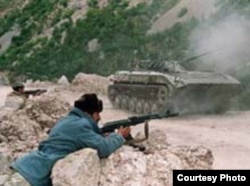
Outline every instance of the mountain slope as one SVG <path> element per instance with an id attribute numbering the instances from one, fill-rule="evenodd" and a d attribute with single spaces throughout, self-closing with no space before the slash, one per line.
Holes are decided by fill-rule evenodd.
<path id="1" fill-rule="evenodd" d="M 215 4 L 216 0 L 181 0 L 180 2 L 169 11 L 159 17 L 153 24 L 151 28 L 148 32 L 150 34 L 161 32 L 172 27 L 174 24 L 187 21 L 194 17 L 201 19 L 204 18 L 206 19 L 216 12 L 216 9 Z M 182 10 L 186 10 L 186 11 L 185 15 L 181 16 L 180 15 Z"/>
<path id="2" fill-rule="evenodd" d="M 51 79 L 65 74 L 69 77 L 73 77 L 79 71 L 99 73 L 107 75 L 120 68 L 128 68 L 128 63 L 136 57 L 134 54 L 143 56 L 143 45 L 148 42 L 145 33 L 149 28 L 156 13 L 164 8 L 172 6 L 178 1 L 174 0 L 166 1 L 162 0 L 148 1 L 132 1 L 129 3 L 123 0 L 98 1 L 94 0 L 89 1 L 59 0 L 48 1 L 32 0 L 22 9 L 17 8 L 5 15 L 5 18 L 0 20 L 0 33 L 2 36 L 0 40 L 2 47 L 0 52 L 2 53 L 1 58 L 0 69 L 7 70 L 13 72 L 13 76 L 21 74 L 25 76 L 37 79 Z M 9 33 L 15 27 L 20 28 L 20 35 L 12 37 L 14 34 Z M 95 40 L 96 46 L 92 51 L 89 48 Z M 10 39 L 12 42 L 9 49 Z"/>

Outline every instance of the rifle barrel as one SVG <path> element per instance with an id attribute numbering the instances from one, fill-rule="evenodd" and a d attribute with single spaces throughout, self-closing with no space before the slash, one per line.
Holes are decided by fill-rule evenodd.
<path id="1" fill-rule="evenodd" d="M 143 123 L 148 120 L 154 119 L 158 119 L 176 116 L 179 114 L 175 113 L 171 113 L 167 112 L 167 113 L 160 115 L 162 114 L 152 114 L 140 116 L 134 116 L 130 117 L 127 119 L 118 120 L 114 121 L 108 122 L 101 128 L 101 132 L 103 133 L 108 132 L 112 132 L 116 129 L 120 128 L 121 126 L 125 127 L 132 126 L 142 123 Z"/>

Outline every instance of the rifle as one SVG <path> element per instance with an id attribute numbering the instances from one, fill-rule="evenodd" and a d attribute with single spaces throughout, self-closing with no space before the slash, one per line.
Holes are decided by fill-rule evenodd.
<path id="1" fill-rule="evenodd" d="M 127 144 L 135 148 L 139 148 L 140 151 L 144 151 L 146 147 L 137 145 L 134 143 L 138 143 L 144 141 L 148 138 L 149 134 L 148 124 L 149 120 L 166 118 L 171 117 L 177 116 L 179 114 L 177 113 L 172 113 L 169 111 L 167 111 L 167 112 L 159 114 L 160 113 L 144 115 L 140 116 L 134 116 L 130 117 L 127 119 L 118 120 L 105 123 L 101 130 L 102 133 L 107 133 L 114 132 L 116 128 L 117 129 L 118 129 L 122 126 L 125 127 L 134 126 L 142 123 L 146 123 L 144 125 L 144 129 L 145 137 L 140 139 L 136 138 L 138 139 L 133 138 L 130 134 L 126 139 L 126 144 Z"/>
<path id="2" fill-rule="evenodd" d="M 24 91 L 24 93 L 28 98 L 29 95 L 33 95 L 34 96 L 43 94 L 44 93 L 48 91 L 45 89 L 36 89 L 34 90 L 30 90 Z"/>

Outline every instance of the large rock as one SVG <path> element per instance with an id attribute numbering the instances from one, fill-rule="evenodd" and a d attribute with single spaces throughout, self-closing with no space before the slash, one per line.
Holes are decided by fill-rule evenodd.
<path id="1" fill-rule="evenodd" d="M 61 77 L 57 82 L 57 84 L 65 86 L 69 86 L 70 84 L 67 77 L 65 75 L 61 76 Z"/>
<path id="2" fill-rule="evenodd" d="M 9 110 L 15 111 L 21 109 L 25 106 L 27 99 L 25 96 L 15 95 L 17 94 L 12 93 L 8 95 L 7 96 L 5 102 L 4 109 Z"/>
<path id="3" fill-rule="evenodd" d="M 9 180 L 10 176 L 6 174 L 2 175 L 0 175 L 0 185 L 2 186 Z"/>
<path id="4" fill-rule="evenodd" d="M 53 127 L 53 126 L 57 120 L 68 112 L 70 108 L 70 104 L 61 98 L 56 93 L 53 95 L 47 95 L 45 96 L 43 95 L 32 101 L 32 104 L 27 105 L 25 111 L 30 118 L 41 125 L 41 127 L 45 128 L 49 128 Z"/>
<path id="5" fill-rule="evenodd" d="M 22 110 L 14 111 L 8 111 L 0 110 L 5 114 L 0 114 L 0 151 L 13 158 L 16 158 L 21 156 L 32 149 L 36 148 L 39 142 L 47 137 L 46 131 L 53 126 L 60 117 L 65 116 L 70 109 L 69 103 L 59 96 L 55 94 L 56 95 L 42 95 L 38 97 L 34 97 L 33 99 L 29 99 L 26 106 Z"/>
<path id="6" fill-rule="evenodd" d="M 100 76 L 95 74 L 90 74 L 78 73 L 75 77 L 72 82 L 72 90 L 76 91 L 89 92 L 93 92 L 102 94 L 106 94 L 108 83 L 109 85 L 109 80 L 105 77 Z"/>
<path id="7" fill-rule="evenodd" d="M 53 186 L 73 186 L 92 185 L 90 186 L 98 185 L 98 183 L 100 175 L 100 161 L 95 150 L 89 149 L 85 149 L 76 152 L 69 155 L 64 159 L 58 161 L 55 165 L 52 172 Z"/>
<path id="8" fill-rule="evenodd" d="M 160 131 L 155 131 L 150 134 L 150 139 L 145 144 L 150 153 L 144 153 L 128 146 L 124 146 L 118 150 L 107 159 L 102 159 L 99 166 L 97 154 L 92 151 L 86 150 L 79 151 L 69 156 L 55 165 L 52 175 L 53 175 L 53 182 L 57 184 L 57 186 L 81 186 L 85 185 L 100 186 L 135 185 L 141 185 L 148 186 L 153 185 L 158 186 L 172 186 L 172 169 L 212 169 L 213 157 L 211 151 L 203 147 L 176 146 L 172 146 L 166 142 L 166 135 Z"/>
<path id="9" fill-rule="evenodd" d="M 8 177 L 8 181 L 5 182 L 4 186 L 30 186 L 30 185 L 20 174 L 16 172 L 16 173 L 11 174 L 13 175 L 5 175 L 6 177 L 8 176 L 9 178 Z"/>
<path id="10" fill-rule="evenodd" d="M 9 163 L 10 165 L 10 158 L 6 155 L 1 152 L 0 153 L 0 174 L 5 173 L 7 170 L 8 172 Z"/>
<path id="11" fill-rule="evenodd" d="M 171 147 L 170 145 L 168 149 L 158 150 L 151 154 L 146 155 L 140 152 L 136 152 L 130 148 L 126 148 L 126 150 L 119 152 L 118 157 L 116 154 L 111 156 L 106 165 L 102 167 L 101 185 L 146 185 L 157 185 L 172 186 L 172 169 L 208 169 L 212 167 L 212 159 L 211 152 L 207 149 L 200 147 L 191 148 L 187 150 L 186 147 L 178 146 L 180 147 Z M 195 152 L 186 156 L 182 156 L 178 153 L 176 153 L 175 148 L 180 149 L 181 155 L 191 151 Z M 203 162 L 202 167 L 200 163 L 196 164 L 194 160 L 198 162 Z M 196 154 L 197 151 L 201 152 L 198 157 Z M 194 164 L 189 164 L 190 161 Z M 208 157 L 207 159 L 203 157 Z M 134 175 L 138 175 L 135 177 Z"/>

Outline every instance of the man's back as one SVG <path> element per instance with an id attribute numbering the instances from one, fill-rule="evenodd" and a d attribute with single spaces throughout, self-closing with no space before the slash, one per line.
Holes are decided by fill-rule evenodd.
<path id="1" fill-rule="evenodd" d="M 28 155 L 16 161 L 16 162 L 11 165 L 15 169 L 23 176 L 33 185 L 40 186 L 50 186 L 52 185 L 50 177 L 51 171 L 56 161 L 63 158 L 67 155 L 80 149 L 87 147 L 97 149 L 101 156 L 105 156 L 116 150 L 118 148 L 123 145 L 124 139 L 119 135 L 115 133 L 111 140 L 105 139 L 99 134 L 99 129 L 92 119 L 75 107 L 69 114 L 69 115 L 62 119 L 54 126 L 50 132 L 48 139 L 40 143 L 37 151 L 34 151 Z M 108 149 L 107 146 L 111 146 Z"/>
<path id="2" fill-rule="evenodd" d="M 51 131 L 48 139 L 41 142 L 37 150 L 32 152 L 23 158 L 20 159 L 11 165 L 15 169 L 29 181 L 32 185 L 41 186 L 51 186 L 52 184 L 50 178 L 50 173 L 53 166 L 56 161 L 64 157 L 70 153 L 76 151 L 79 147 L 76 140 L 75 136 L 79 130 L 73 130 L 77 128 L 75 124 L 82 118 L 77 117 L 76 118 L 74 114 L 70 114 L 56 123 L 55 127 Z M 88 123 L 81 124 L 84 125 Z"/>

